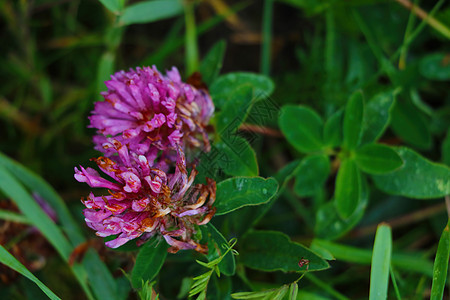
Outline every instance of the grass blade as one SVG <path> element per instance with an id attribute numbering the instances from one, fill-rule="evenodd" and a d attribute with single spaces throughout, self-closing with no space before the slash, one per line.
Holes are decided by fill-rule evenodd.
<path id="1" fill-rule="evenodd" d="M 56 250 L 66 263 L 73 249 L 69 242 L 58 227 L 42 209 L 17 179 L 11 174 L 8 171 L 4 166 L 0 165 L 0 190 L 2 190 L 6 196 L 12 199 L 19 208 L 26 218 L 28 218 L 31 224 L 38 228 L 40 231 Z M 79 265 L 73 265 L 72 270 L 89 299 L 94 299 L 89 289 L 85 280 L 85 270 Z"/>
<path id="2" fill-rule="evenodd" d="M 12 174 L 17 178 L 20 178 L 20 181 L 31 190 L 36 192 L 49 203 L 51 207 L 55 210 L 62 225 L 62 228 L 74 247 L 85 241 L 85 240 L 78 225 L 73 218 L 63 200 L 49 184 L 36 174 L 8 157 L 2 153 L 0 153 L 0 165 L 2 165 Z"/>
<path id="3" fill-rule="evenodd" d="M 72 250 L 72 247 L 56 225 L 45 213 L 33 198 L 17 180 L 2 166 L 0 166 L 0 189 L 9 197 L 14 201 L 21 211 L 30 221 L 35 226 L 36 226 L 55 248 L 62 257 L 67 260 Z"/>
<path id="4" fill-rule="evenodd" d="M 197 40 L 197 32 L 195 20 L 194 9 L 194 3 L 187 2 L 184 7 L 186 32 L 185 37 L 186 64 L 186 74 L 190 76 L 193 72 L 198 71 L 199 62 L 199 58 Z"/>
<path id="5" fill-rule="evenodd" d="M 0 210 L 0 220 L 2 220 L 20 223 L 25 224 L 30 224 L 30 223 L 27 218 L 20 214 L 16 213 L 6 210 Z"/>
<path id="6" fill-rule="evenodd" d="M 69 246 L 71 252 L 74 247 L 86 241 L 79 226 L 73 218 L 64 201 L 52 187 L 44 180 L 39 176 L 0 152 L 0 169 L 3 165 L 9 173 L 17 178 L 28 188 L 34 192 L 36 192 L 49 203 L 52 208 L 56 211 L 59 221 L 62 225 L 62 228 L 71 243 Z M 108 271 L 108 276 L 105 272 L 104 275 L 97 278 L 98 280 L 102 281 L 104 286 L 112 286 L 112 276 L 100 258 L 97 253 L 92 253 L 91 261 L 89 262 L 90 266 L 85 270 L 97 270 Z M 91 294 L 86 284 L 84 272 L 86 272 L 82 266 L 73 266 L 73 271 L 84 287 L 83 288 L 87 294 Z M 29 223 L 35 224 L 33 220 L 22 211 L 25 215 L 20 217 L 27 219 Z M 102 292 L 99 287 L 100 285 L 92 285 L 93 289 L 100 290 L 95 294 L 99 294 Z M 67 261 L 68 256 L 62 256 L 65 261 Z M 33 204 L 37 205 L 32 197 Z M 91 278 L 94 274 L 88 274 Z M 88 264 L 83 261 L 83 265 Z M 50 220 L 55 227 L 57 226 Z"/>
<path id="7" fill-rule="evenodd" d="M 337 260 L 362 264 L 370 264 L 372 255 L 372 250 L 368 249 L 362 249 L 354 247 L 331 242 L 330 241 L 315 239 L 315 243 L 329 251 Z M 418 255 L 399 253 L 394 253 L 392 256 L 392 265 L 401 269 L 425 275 L 429 277 L 433 275 L 432 271 L 433 267 L 432 263 L 426 259 Z"/>
<path id="8" fill-rule="evenodd" d="M 35 283 L 50 299 L 54 300 L 58 300 L 62 299 L 56 295 L 44 284 L 36 277 L 23 265 L 0 244 L 0 262 L 26 277 Z"/>
<path id="9" fill-rule="evenodd" d="M 373 251 L 372 259 L 370 283 L 370 287 L 369 300 L 379 300 L 386 299 L 387 295 L 389 279 L 389 269 L 391 260 L 392 244 L 392 237 L 391 230 L 389 226 L 385 224 L 379 225 L 376 233 Z"/>
<path id="10" fill-rule="evenodd" d="M 450 220 L 442 234 L 439 242 L 434 265 L 433 272 L 433 278 L 431 292 L 430 300 L 434 300 L 443 299 L 443 295 L 446 281 L 447 277 L 448 266 L 450 251 L 450 234 L 449 230 Z"/>

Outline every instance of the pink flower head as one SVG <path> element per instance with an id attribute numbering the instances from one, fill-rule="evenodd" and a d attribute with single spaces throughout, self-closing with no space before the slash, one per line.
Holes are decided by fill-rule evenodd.
<path id="1" fill-rule="evenodd" d="M 174 67 L 164 76 L 153 66 L 133 69 L 118 72 L 111 76 L 111 80 L 105 82 L 108 90 L 102 93 L 105 101 L 95 103 L 95 107 L 90 118 L 90 127 L 96 128 L 98 135 L 94 137 L 95 148 L 109 156 L 115 152 L 106 145 L 106 137 L 112 137 L 123 144 L 127 144 L 130 150 L 138 154 L 148 156 L 147 152 L 155 148 L 159 150 L 176 149 L 178 145 L 191 147 L 199 147 L 203 145 L 207 152 L 210 147 L 205 129 L 214 111 L 214 106 L 209 95 L 205 90 L 197 89 L 189 84 L 182 82 L 178 70 Z"/>
<path id="2" fill-rule="evenodd" d="M 176 146 L 177 154 L 176 164 L 174 172 L 169 174 L 153 162 L 149 162 L 146 156 L 133 153 L 126 146 L 116 140 L 108 139 L 111 144 L 109 150 L 113 149 L 116 155 L 94 159 L 101 171 L 111 178 L 106 180 L 97 172 L 90 168 L 75 168 L 75 179 L 81 182 L 85 182 L 92 187 L 108 188 L 109 195 L 96 196 L 92 193 L 81 202 L 87 207 L 84 211 L 85 220 L 88 226 L 96 231 L 97 235 L 102 237 L 117 235 L 116 239 L 106 242 L 107 247 L 116 248 L 133 239 L 140 238 L 139 244 L 156 234 L 161 234 L 171 247 L 168 251 L 174 253 L 181 249 L 194 249 L 202 253 L 207 252 L 207 246 L 199 244 L 192 239 L 195 229 L 195 225 L 207 224 L 216 211 L 212 206 L 215 199 L 216 186 L 214 181 L 209 179 L 207 185 L 200 184 L 192 185 L 197 172 L 194 168 L 188 176 L 184 152 L 180 146 Z"/>

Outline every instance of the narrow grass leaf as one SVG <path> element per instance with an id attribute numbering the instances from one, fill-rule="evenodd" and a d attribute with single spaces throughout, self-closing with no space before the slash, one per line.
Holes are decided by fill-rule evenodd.
<path id="1" fill-rule="evenodd" d="M 42 209 L 28 192 L 4 166 L 0 164 L 0 188 L 4 193 L 7 196 L 13 200 L 30 223 L 37 227 L 44 237 L 49 241 L 66 263 L 73 249 L 69 242 L 58 227 Z M 94 299 L 89 289 L 86 284 L 85 275 L 85 271 L 81 265 L 76 264 L 71 268 L 75 276 L 78 280 L 84 291 L 89 299 Z"/>
<path id="2" fill-rule="evenodd" d="M 44 180 L 39 176 L 0 152 L 0 165 L 3 165 L 12 174 L 17 178 L 20 178 L 21 182 L 31 190 L 36 192 L 49 203 L 56 212 L 61 223 L 64 231 L 67 235 L 73 246 L 76 246 L 85 241 L 78 224 L 76 222 L 62 199 L 54 189 Z"/>
<path id="3" fill-rule="evenodd" d="M 368 265 L 371 263 L 372 253 L 372 249 L 363 249 L 359 248 L 336 243 L 324 240 L 314 239 L 315 243 L 319 246 L 323 247 L 329 251 L 337 260 Z M 433 274 L 433 265 L 429 260 L 425 259 L 419 255 L 400 253 L 393 253 L 391 259 L 392 265 L 404 270 L 425 275 L 431 278 Z"/>
<path id="4" fill-rule="evenodd" d="M 216 215 L 222 215 L 230 212 L 245 206 L 262 204 L 268 202 L 271 198 L 275 196 L 278 189 L 278 184 L 276 180 L 272 178 L 265 179 L 261 177 L 233 177 L 217 184 L 217 191 L 216 200 L 214 204 L 217 209 Z"/>
<path id="5" fill-rule="evenodd" d="M 450 254 L 450 230 L 449 232 L 450 221 L 449 221 L 443 231 L 438 245 L 436 256 L 433 269 L 433 278 L 431 291 L 430 300 L 438 300 L 443 299 L 444 289 L 445 289 L 448 271 L 449 258 Z"/>
<path id="6" fill-rule="evenodd" d="M 0 262 L 24 276 L 35 283 L 50 299 L 54 300 L 58 300 L 62 299 L 56 295 L 44 284 L 36 277 L 23 265 L 0 244 Z"/>
<path id="7" fill-rule="evenodd" d="M 375 239 L 373 250 L 371 268 L 370 285 L 369 300 L 382 300 L 387 299 L 387 295 L 389 279 L 389 272 L 391 260 L 392 240 L 391 228 L 388 225 L 382 224 L 378 226 Z"/>
<path id="8" fill-rule="evenodd" d="M 89 283 L 93 288 L 93 292 L 97 299 L 118 299 L 117 286 L 112 275 L 106 266 L 106 265 L 102 263 L 97 253 L 94 249 L 89 249 L 84 256 L 82 263 L 86 270 L 88 277 Z"/>
<path id="9" fill-rule="evenodd" d="M 63 231 L 67 236 L 73 247 L 77 246 L 85 241 L 84 237 L 79 226 L 74 219 L 63 200 L 53 188 L 44 180 L 36 174 L 8 157 L 0 152 L 0 166 L 4 166 L 12 174 L 31 190 L 38 193 L 41 197 L 45 199 L 57 213 L 59 222 L 61 223 Z M 74 265 L 72 268 L 76 276 L 89 298 L 92 299 L 89 289 L 87 287 L 85 279 L 85 271 L 83 267 L 79 265 Z M 97 253 L 94 253 L 95 259 L 90 262 L 97 265 L 91 267 L 104 270 L 107 269 Z M 30 218 L 22 211 L 27 219 L 34 224 L 40 218 L 34 219 Z M 107 276 L 98 277 L 99 280 L 107 280 L 111 275 Z M 28 213 L 34 215 L 32 208 Z M 23 203 L 24 207 L 28 207 L 28 203 Z M 49 222 L 55 226 L 53 222 L 49 218 Z M 98 289 L 93 284 L 92 289 Z M 31 198 L 36 206 L 37 205 L 35 200 Z M 62 258 L 67 261 L 68 256 Z M 65 241 L 65 236 L 64 238 L 61 242 Z M 48 219 L 47 215 L 44 216 Z"/>
<path id="10" fill-rule="evenodd" d="M 34 199 L 16 179 L 2 166 L 0 166 L 0 189 L 9 197 L 14 201 L 21 211 L 30 221 L 35 226 L 36 226 L 55 248 L 63 259 L 67 260 L 72 250 L 72 247 L 56 225 L 37 203 Z"/>
<path id="11" fill-rule="evenodd" d="M 2 220 L 20 223 L 25 224 L 30 224 L 29 220 L 27 218 L 20 214 L 6 210 L 0 210 L 0 219 Z"/>

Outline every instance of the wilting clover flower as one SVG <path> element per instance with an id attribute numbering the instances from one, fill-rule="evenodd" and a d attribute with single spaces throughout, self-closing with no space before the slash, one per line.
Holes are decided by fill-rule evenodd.
<path id="1" fill-rule="evenodd" d="M 118 72 L 111 76 L 111 80 L 106 81 L 107 91 L 102 93 L 105 101 L 95 103 L 95 107 L 90 118 L 90 127 L 96 128 L 98 134 L 94 138 L 96 149 L 110 156 L 115 150 L 107 146 L 107 137 L 113 137 L 122 144 L 127 144 L 130 150 L 148 157 L 155 157 L 160 150 L 173 150 L 180 144 L 184 150 L 192 147 L 196 148 L 203 146 L 207 152 L 210 147 L 205 129 L 214 110 L 214 106 L 208 93 L 189 84 L 182 82 L 178 70 L 174 67 L 164 76 L 153 66 L 133 69 Z"/>
<path id="2" fill-rule="evenodd" d="M 216 186 L 213 180 L 207 179 L 207 185 L 199 184 L 193 186 L 193 182 L 197 172 L 194 168 L 188 176 L 184 152 L 180 146 L 176 146 L 177 158 L 174 173 L 169 173 L 160 169 L 158 162 L 149 161 L 144 155 L 139 155 L 129 151 L 128 147 L 117 140 L 108 138 L 108 150 L 114 150 L 116 155 L 94 159 L 100 169 L 113 180 L 108 180 L 100 176 L 98 172 L 91 168 L 75 168 L 75 178 L 80 182 L 85 182 L 93 188 L 108 188 L 108 195 L 96 196 L 92 193 L 82 201 L 86 208 L 83 212 L 88 226 L 96 231 L 97 235 L 103 237 L 114 235 L 119 235 L 114 239 L 105 243 L 108 247 L 115 248 L 120 246 L 133 239 L 140 238 L 140 244 L 156 234 L 161 234 L 170 246 L 169 252 L 174 253 L 181 249 L 194 249 L 200 252 L 207 252 L 207 247 L 196 242 L 192 239 L 198 225 L 207 224 L 216 211 L 212 205 L 215 200 Z"/>

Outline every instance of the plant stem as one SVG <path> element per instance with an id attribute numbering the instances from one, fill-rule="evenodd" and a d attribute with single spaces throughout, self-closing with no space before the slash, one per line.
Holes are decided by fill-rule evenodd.
<path id="1" fill-rule="evenodd" d="M 433 206 L 432 206 L 398 217 L 385 221 L 390 227 L 395 228 L 412 224 L 428 218 L 442 212 L 446 209 L 444 204 L 438 204 Z M 376 223 L 375 225 L 371 225 L 355 230 L 351 235 L 352 238 L 363 236 L 370 234 L 376 231 L 377 225 Z"/>
<path id="2" fill-rule="evenodd" d="M 283 137 L 283 134 L 278 130 L 263 126 L 245 123 L 243 123 L 239 128 L 239 130 L 257 133 L 262 134 L 267 136 L 278 137 Z"/>
<path id="3" fill-rule="evenodd" d="M 269 77 L 270 72 L 271 58 L 271 50 L 272 32 L 273 10 L 273 6 L 274 0 L 265 0 L 264 3 L 263 13 L 262 36 L 261 62 L 261 73 Z"/>
<path id="4" fill-rule="evenodd" d="M 197 41 L 197 37 L 195 20 L 194 7 L 194 3 L 191 1 L 186 1 L 184 8 L 185 8 L 185 14 L 186 36 L 185 40 L 186 62 L 186 75 L 190 76 L 189 75 L 198 70 L 199 60 Z"/>
<path id="5" fill-rule="evenodd" d="M 432 27 L 443 35 L 447 38 L 450 39 L 450 29 L 433 17 L 431 16 L 425 11 L 418 6 L 414 4 L 408 0 L 394 0 L 396 1 L 400 4 L 408 9 L 417 16 L 422 19 Z"/>
<path id="6" fill-rule="evenodd" d="M 406 43 L 407 39 L 409 36 L 413 27 L 414 23 L 414 15 L 412 11 L 411 12 L 409 16 L 404 36 L 404 40 L 403 43 Z M 407 47 L 402 47 L 401 50 L 398 67 L 400 70 L 404 70 L 406 66 L 406 59 L 408 47 L 406 46 Z M 413 4 L 416 4 L 418 0 L 415 0 L 415 3 Z"/>

